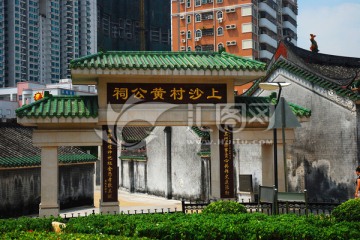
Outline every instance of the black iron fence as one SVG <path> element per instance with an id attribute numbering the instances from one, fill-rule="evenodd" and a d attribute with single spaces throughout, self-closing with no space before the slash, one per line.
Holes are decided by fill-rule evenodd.
<path id="1" fill-rule="evenodd" d="M 306 203 L 302 202 L 277 202 L 277 206 L 276 213 L 283 214 L 288 214 L 290 213 L 300 215 L 314 214 L 317 215 L 321 214 L 330 215 L 333 209 L 343 202 L 337 201 L 332 201 L 316 200 L 316 199 Z M 244 205 L 247 210 L 247 212 L 251 213 L 258 212 L 270 215 L 274 214 L 273 203 L 264 203 L 252 202 L 240 201 L 241 204 Z M 188 201 L 182 200 L 182 213 L 201 213 L 203 209 L 213 201 L 207 202 L 192 201 Z"/>

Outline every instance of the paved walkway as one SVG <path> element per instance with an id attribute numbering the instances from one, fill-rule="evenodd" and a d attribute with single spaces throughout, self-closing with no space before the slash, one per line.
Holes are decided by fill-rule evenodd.
<path id="1" fill-rule="evenodd" d="M 181 201 L 177 200 L 169 200 L 165 198 L 153 196 L 152 195 L 137 193 L 130 193 L 125 191 L 119 190 L 118 192 L 120 207 L 120 212 L 123 212 L 127 214 L 131 214 L 145 212 L 143 213 L 152 212 L 150 213 L 156 212 L 181 211 Z M 61 210 L 60 211 L 60 215 L 63 217 L 71 217 L 84 216 L 89 215 L 93 213 L 99 213 L 100 188 L 98 186 L 94 192 L 94 207 L 83 207 Z"/>

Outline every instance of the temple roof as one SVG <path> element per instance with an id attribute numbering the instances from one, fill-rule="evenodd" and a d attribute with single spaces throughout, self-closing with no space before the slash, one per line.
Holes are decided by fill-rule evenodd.
<path id="1" fill-rule="evenodd" d="M 30 118 L 37 118 L 54 117 L 58 118 L 62 117 L 69 118 L 67 117 L 74 118 L 76 117 L 81 118 L 96 118 L 98 115 L 98 109 L 97 96 L 55 96 L 49 95 L 39 100 L 27 105 L 24 105 L 16 110 L 17 117 L 21 118 L 25 117 Z"/>
<path id="2" fill-rule="evenodd" d="M 9 123 L 4 123 L 0 125 L 0 168 L 30 167 L 40 166 L 41 162 L 41 149 L 32 145 L 32 133 L 34 128 L 28 127 L 24 127 L 17 124 Z M 95 156 L 88 154 L 84 152 L 80 149 L 76 147 L 68 147 L 62 146 L 58 148 L 58 158 L 60 164 L 73 163 L 82 163 L 93 162 L 97 160 Z"/>
<path id="3" fill-rule="evenodd" d="M 354 83 L 360 81 L 360 58 L 347 57 L 316 53 L 302 49 L 293 45 L 290 41 L 285 40 L 280 42 L 276 52 L 268 67 L 267 74 L 266 76 L 255 81 L 253 86 L 243 95 L 250 96 L 259 88 L 259 83 L 266 81 L 270 77 L 272 73 L 278 69 L 283 69 L 311 83 L 328 90 L 331 90 L 339 96 L 346 97 L 354 101 L 360 100 L 358 93 L 352 90 L 351 87 Z"/>
<path id="4" fill-rule="evenodd" d="M 168 69 L 199 70 L 237 70 L 262 71 L 266 70 L 266 65 L 261 62 L 248 59 L 224 52 L 220 53 L 216 52 L 177 52 L 133 51 L 110 51 L 106 52 L 101 52 L 71 61 L 70 66 L 71 70 L 78 69 L 145 69 L 151 69 L 164 70 Z"/>
<path id="5" fill-rule="evenodd" d="M 277 50 L 268 68 L 269 69 L 273 68 L 273 66 L 277 61 L 286 60 L 290 62 L 296 66 L 327 81 L 335 84 L 342 87 L 348 87 L 355 81 L 360 80 L 360 58 L 348 57 L 317 53 L 312 52 L 295 46 L 290 41 L 286 39 L 280 42 Z"/>

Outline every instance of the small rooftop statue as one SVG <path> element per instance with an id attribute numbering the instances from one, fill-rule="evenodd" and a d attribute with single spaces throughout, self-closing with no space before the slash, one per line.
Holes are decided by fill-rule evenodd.
<path id="1" fill-rule="evenodd" d="M 318 53 L 319 51 L 317 43 L 315 40 L 316 35 L 312 34 L 310 34 L 310 38 L 311 44 L 310 50 L 315 53 Z"/>

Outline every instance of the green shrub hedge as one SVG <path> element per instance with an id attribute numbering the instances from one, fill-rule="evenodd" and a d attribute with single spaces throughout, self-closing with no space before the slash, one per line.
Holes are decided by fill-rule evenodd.
<path id="1" fill-rule="evenodd" d="M 221 200 L 219 201 L 213 202 L 206 206 L 202 212 L 202 213 L 207 214 L 232 214 L 245 213 L 247 212 L 245 206 L 237 202 L 233 201 L 225 201 Z"/>
<path id="2" fill-rule="evenodd" d="M 73 218 L 67 221 L 64 233 L 58 235 L 52 232 L 51 221 L 62 221 L 59 219 L 25 218 L 4 220 L 0 220 L 0 239 L 179 239 L 197 239 L 201 240 L 216 239 L 256 240 L 260 239 L 323 240 L 321 239 L 332 240 L 340 240 L 359 239 L 360 222 L 333 221 L 334 219 L 323 215 L 319 216 L 309 215 L 308 217 L 288 214 L 272 216 L 268 216 L 260 213 L 232 214 L 187 214 L 178 213 L 174 214 L 105 215 L 92 215 L 85 217 Z"/>
<path id="3" fill-rule="evenodd" d="M 357 199 L 351 199 L 341 204 L 334 209 L 332 213 L 332 217 L 333 215 L 337 221 L 360 221 L 360 200 L 359 198 Z"/>

